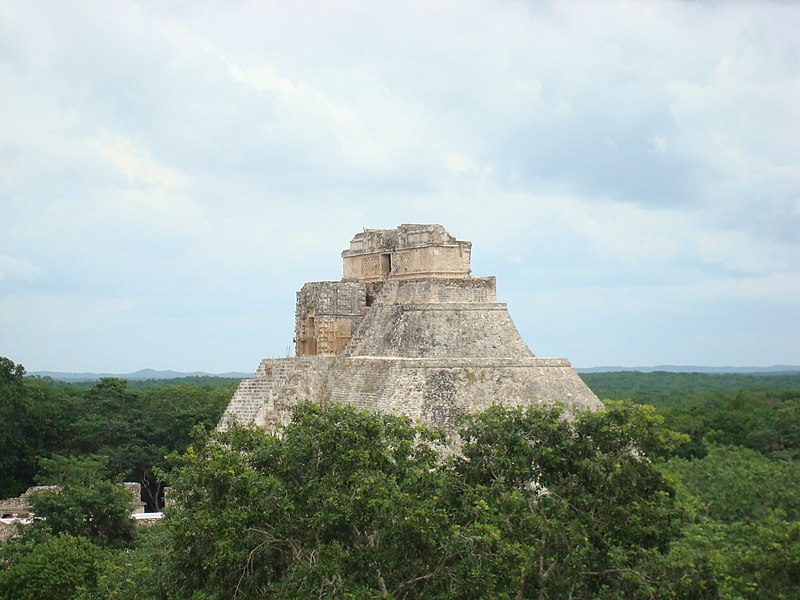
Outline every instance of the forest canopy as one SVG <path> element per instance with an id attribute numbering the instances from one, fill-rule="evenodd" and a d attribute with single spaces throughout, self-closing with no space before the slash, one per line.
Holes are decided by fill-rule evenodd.
<path id="1" fill-rule="evenodd" d="M 221 433 L 212 430 L 238 382 L 229 380 L 191 380 L 132 383 L 112 378 L 72 385 L 27 376 L 23 366 L 0 357 L 0 496 L 14 496 L 35 482 L 64 485 L 62 497 L 44 494 L 36 502 L 37 524 L 0 546 L 0 598 L 275 598 L 308 596 L 396 598 L 553 597 L 595 598 L 797 598 L 800 578 L 800 472 L 800 375 L 763 376 L 644 373 L 606 373 L 583 375 L 607 407 L 566 422 L 556 409 L 495 409 L 465 418 L 460 427 L 461 452 L 447 452 L 443 434 L 404 420 L 337 406 L 300 405 L 279 437 L 244 427 Z M 161 508 L 161 487 L 171 484 L 175 501 L 158 525 L 130 529 L 125 498 L 114 486 L 123 479 L 143 482 L 149 509 Z"/>
<path id="2" fill-rule="evenodd" d="M 197 425 L 209 429 L 214 427 L 239 381 L 227 379 L 204 380 L 199 384 L 191 378 L 165 382 L 137 382 L 138 389 L 132 389 L 127 381 L 115 378 L 104 378 L 96 382 L 66 384 L 34 377 L 26 377 L 24 367 L 0 356 L 0 498 L 16 496 L 35 483 L 41 460 L 59 456 L 103 455 L 107 457 L 109 471 L 129 481 L 139 482 L 143 485 L 144 499 L 150 508 L 156 510 L 161 507 L 162 487 L 154 475 L 154 468 L 168 469 L 164 458 L 168 453 L 185 449 L 190 440 L 190 433 Z"/>

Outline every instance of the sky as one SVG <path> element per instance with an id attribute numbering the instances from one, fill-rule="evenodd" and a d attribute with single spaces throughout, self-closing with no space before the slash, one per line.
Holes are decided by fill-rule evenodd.
<path id="1" fill-rule="evenodd" d="M 35 370 L 123 373 L 145 368 L 216 372 L 255 370 L 261 359 L 292 354 L 295 292 L 307 281 L 341 279 L 341 252 L 363 228 L 392 228 L 402 223 L 440 223 L 459 239 L 472 241 L 472 274 L 497 276 L 498 295 L 535 355 L 569 358 L 575 367 L 660 365 L 759 366 L 800 363 L 800 3 L 774 1 L 572 2 L 486 0 L 377 2 L 159 1 L 60 2 L 0 0 L 0 354 Z"/>

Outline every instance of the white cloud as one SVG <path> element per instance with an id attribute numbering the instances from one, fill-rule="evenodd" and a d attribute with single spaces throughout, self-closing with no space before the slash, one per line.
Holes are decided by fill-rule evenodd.
<path id="1" fill-rule="evenodd" d="M 465 155 L 457 153 L 453 153 L 448 155 L 446 160 L 448 168 L 454 173 L 462 173 L 468 171 L 474 170 L 476 166 L 472 159 Z"/>
<path id="2" fill-rule="evenodd" d="M 146 149 L 139 146 L 126 137 L 110 137 L 96 141 L 99 151 L 113 164 L 115 168 L 127 177 L 130 184 L 142 184 L 168 189 L 185 185 L 185 178 L 173 170 L 154 160 Z"/>
<path id="3" fill-rule="evenodd" d="M 30 282 L 45 276 L 46 272 L 27 259 L 14 257 L 3 254 L 0 254 L 0 281 L 21 281 Z"/>
<path id="4" fill-rule="evenodd" d="M 86 292 L 86 301 L 61 304 L 83 314 L 69 334 L 78 339 L 106 327 L 110 338 L 130 336 L 115 319 L 86 307 L 112 307 L 116 297 L 136 302 L 128 312 L 113 313 L 123 322 L 138 314 L 137 352 L 147 354 L 146 331 L 167 328 L 177 337 L 205 340 L 188 349 L 199 361 L 238 360 L 248 369 L 257 344 L 265 355 L 283 353 L 285 325 L 291 328 L 293 289 L 307 280 L 338 278 L 341 249 L 361 227 L 390 227 L 403 222 L 441 222 L 458 237 L 472 240 L 475 274 L 497 274 L 501 291 L 513 298 L 554 290 L 553 321 L 558 307 L 574 307 L 575 347 L 597 321 L 626 331 L 626 316 L 615 305 L 660 321 L 679 314 L 682 323 L 723 323 L 710 306 L 743 306 L 732 327 L 783 339 L 788 335 L 759 315 L 798 321 L 797 307 L 784 298 L 795 291 L 800 251 L 800 138 L 792 134 L 800 125 L 800 40 L 793 31 L 800 9 L 789 3 L 644 3 L 610 2 L 317 4 L 292 6 L 249 1 L 181 6 L 151 2 L 46 7 L 0 0 L 0 204 L 1 274 L 7 303 L 18 297 L 11 289 L 39 290 L 38 314 L 60 314 L 61 298 Z M 221 333 L 224 324 L 244 324 L 245 314 L 268 326 L 253 343 L 247 330 Z M 685 324 L 655 322 L 650 332 L 666 340 L 689 335 Z M 630 333 L 629 364 L 653 344 Z M 606 363 L 600 334 L 584 362 Z M 24 322 L 26 302 L 13 304 Z M 717 343 L 706 339 L 710 363 Z"/>

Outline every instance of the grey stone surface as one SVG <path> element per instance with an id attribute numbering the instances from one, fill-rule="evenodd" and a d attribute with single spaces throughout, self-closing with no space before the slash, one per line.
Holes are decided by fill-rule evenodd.
<path id="1" fill-rule="evenodd" d="M 505 304 L 496 301 L 494 277 L 446 276 L 454 256 L 444 253 L 441 265 L 437 263 L 437 243 L 459 250 L 465 274 L 469 272 L 469 242 L 458 242 L 439 226 L 404 225 L 395 230 L 366 230 L 355 237 L 350 250 L 342 253 L 346 259 L 383 251 L 382 244 L 408 250 L 410 238 L 425 262 L 423 271 L 436 274 L 410 278 L 407 271 L 398 276 L 388 269 L 378 281 L 373 270 L 363 282 L 353 278 L 354 269 L 345 268 L 348 281 L 307 283 L 299 293 L 296 316 L 297 358 L 264 359 L 252 380 L 243 380 L 217 426 L 224 430 L 232 423 L 255 424 L 271 429 L 288 420 L 290 407 L 299 401 L 338 402 L 376 411 L 407 416 L 451 431 L 459 414 L 483 410 L 492 405 L 564 405 L 568 417 L 581 410 L 601 408 L 600 402 L 573 370 L 566 359 L 535 357 L 515 328 Z"/>

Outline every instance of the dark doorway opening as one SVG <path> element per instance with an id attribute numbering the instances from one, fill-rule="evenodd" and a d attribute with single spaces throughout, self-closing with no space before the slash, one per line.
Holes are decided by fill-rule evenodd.
<path id="1" fill-rule="evenodd" d="M 391 254 L 380 254 L 380 261 L 381 273 L 383 277 L 388 277 L 391 272 Z"/>

